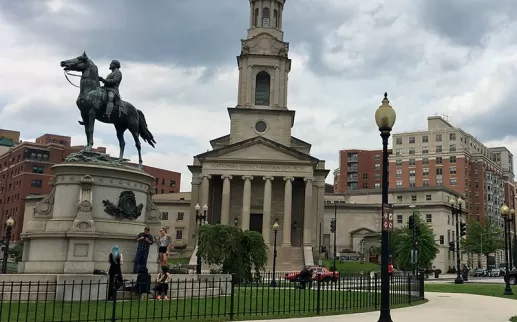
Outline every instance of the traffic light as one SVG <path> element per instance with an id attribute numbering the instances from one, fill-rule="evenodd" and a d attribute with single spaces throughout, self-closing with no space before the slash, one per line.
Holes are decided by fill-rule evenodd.
<path id="1" fill-rule="evenodd" d="M 449 242 L 449 251 L 455 252 L 453 251 L 455 251 L 455 243 L 453 242 Z"/>
<path id="2" fill-rule="evenodd" d="M 460 236 L 462 237 L 466 235 L 466 229 L 467 231 L 466 223 L 460 222 Z"/>
<path id="3" fill-rule="evenodd" d="M 412 216 L 410 216 L 408 222 L 408 227 L 411 229 L 413 229 L 415 223 L 414 221 L 414 217 Z"/>
<path id="4" fill-rule="evenodd" d="M 330 224 L 330 229 L 331 233 L 335 233 L 336 231 L 336 222 L 335 218 L 332 218 Z"/>
<path id="5" fill-rule="evenodd" d="M 415 225 L 414 228 L 415 236 L 419 236 L 420 234 L 420 229 L 419 225 Z"/>

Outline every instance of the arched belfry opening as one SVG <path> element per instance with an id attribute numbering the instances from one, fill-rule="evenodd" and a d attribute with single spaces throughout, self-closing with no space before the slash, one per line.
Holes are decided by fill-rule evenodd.
<path id="1" fill-rule="evenodd" d="M 270 89 L 271 77 L 266 71 L 262 71 L 257 74 L 256 78 L 255 97 L 255 105 L 268 106 L 270 105 Z"/>
<path id="2" fill-rule="evenodd" d="M 256 8 L 255 7 L 254 12 L 253 24 L 255 27 L 259 27 L 259 10 L 260 9 Z"/>
<path id="3" fill-rule="evenodd" d="M 268 7 L 264 7 L 266 8 L 263 8 L 262 17 L 262 27 L 269 28 L 270 26 L 270 10 Z"/>

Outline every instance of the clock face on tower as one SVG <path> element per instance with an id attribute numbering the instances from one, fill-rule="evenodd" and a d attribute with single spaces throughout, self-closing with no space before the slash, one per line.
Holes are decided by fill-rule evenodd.
<path id="1" fill-rule="evenodd" d="M 267 124 L 262 120 L 260 120 L 256 122 L 255 126 L 255 130 L 260 133 L 261 133 L 265 132 L 267 128 Z"/>

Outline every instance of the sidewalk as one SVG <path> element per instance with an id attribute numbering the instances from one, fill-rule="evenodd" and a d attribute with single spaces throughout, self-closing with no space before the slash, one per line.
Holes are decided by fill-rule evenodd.
<path id="1" fill-rule="evenodd" d="M 439 293 L 426 292 L 426 296 L 429 300 L 428 303 L 412 307 L 392 310 L 391 315 L 393 322 L 434 322 L 438 321 L 443 322 L 468 322 L 479 321 L 502 322 L 508 322 L 510 317 L 517 315 L 517 301 L 515 300 L 484 296 L 465 294 Z M 374 322 L 378 320 L 379 312 L 371 312 L 367 313 L 355 314 L 336 316 L 327 316 L 282 320 L 285 321 L 308 322 Z M 277 322 L 281 320 L 262 320 L 265 322 Z"/>

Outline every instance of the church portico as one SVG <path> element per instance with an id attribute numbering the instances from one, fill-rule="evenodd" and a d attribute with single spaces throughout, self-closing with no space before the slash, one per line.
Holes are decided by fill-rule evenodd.
<path id="1" fill-rule="evenodd" d="M 324 210 L 324 195 L 325 179 L 329 172 L 325 167 L 325 162 L 310 155 L 311 145 L 291 135 L 291 130 L 294 124 L 295 111 L 287 109 L 288 74 L 291 68 L 291 61 L 288 57 L 289 44 L 283 41 L 282 18 L 285 0 L 250 0 L 250 25 L 247 38 L 242 41 L 241 54 L 237 57 L 239 70 L 238 94 L 236 107 L 227 108 L 231 122 L 230 134 L 210 141 L 213 150 L 195 156 L 192 165 L 188 167 L 192 173 L 192 204 L 208 205 L 208 223 L 215 224 L 234 225 L 244 230 L 251 230 L 261 233 L 266 244 L 272 246 L 274 234 L 272 227 L 277 219 L 281 228 L 277 231 L 278 260 L 278 270 L 299 270 L 302 265 L 313 265 L 313 251 L 317 250 Z M 189 229 L 189 238 L 195 238 L 195 227 Z M 191 205 L 191 216 L 195 216 L 195 208 Z M 273 264 L 271 248 L 269 265 Z M 194 262 L 195 251 L 190 262 Z"/>

